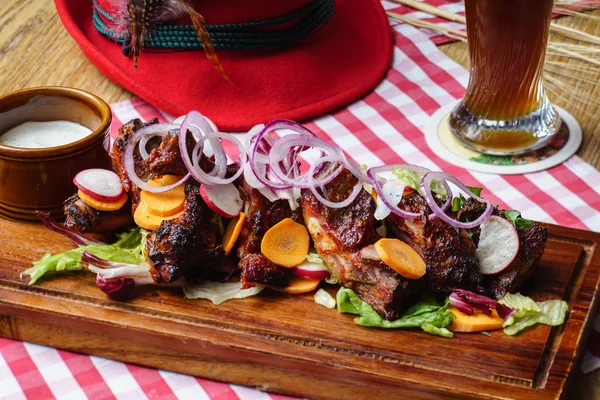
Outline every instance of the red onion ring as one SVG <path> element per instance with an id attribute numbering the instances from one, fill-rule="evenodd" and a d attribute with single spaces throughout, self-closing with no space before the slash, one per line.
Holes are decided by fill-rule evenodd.
<path id="1" fill-rule="evenodd" d="M 441 172 L 427 172 L 420 181 L 420 186 L 425 196 L 424 196 L 429 206 L 438 217 L 449 224 L 457 228 L 470 229 L 480 225 L 482 223 L 491 215 L 493 208 L 492 203 L 477 196 L 468 189 L 468 187 L 461 182 L 455 177 L 447 173 Z M 431 184 L 434 179 L 438 179 L 444 181 L 454 183 L 457 187 L 470 196 L 483 203 L 486 204 L 486 209 L 481 216 L 472 222 L 464 223 L 454 219 L 447 215 L 443 209 L 438 206 L 433 196 L 431 189 Z M 447 198 L 450 198 L 450 192 L 448 192 Z"/>
<path id="2" fill-rule="evenodd" d="M 304 135 L 290 135 L 278 140 L 274 145 L 269 153 L 269 166 L 276 177 L 285 184 L 304 189 L 308 189 L 308 172 L 304 174 L 300 174 L 297 164 L 297 158 L 302 149 L 309 148 L 320 150 L 321 157 L 327 155 L 332 156 L 338 154 L 337 149 L 321 139 Z M 341 171 L 341 167 L 339 170 L 335 170 L 332 177 L 331 169 L 324 174 L 319 175 L 318 181 L 313 177 L 314 185 L 317 186 L 328 183 Z M 288 171 L 287 173 L 284 172 L 281 165 L 283 162 Z M 289 177 L 290 173 L 292 173 L 293 177 Z M 287 160 L 292 157 L 291 161 Z"/>
<path id="3" fill-rule="evenodd" d="M 407 169 L 416 173 L 424 175 L 432 171 L 424 167 L 412 164 L 394 164 L 390 165 L 385 165 L 371 168 L 366 172 L 372 182 L 367 182 L 372 184 L 375 190 L 387 207 L 398 216 L 407 219 L 413 219 L 422 218 L 421 214 L 409 212 L 401 209 L 396 205 L 395 207 L 385 194 L 382 188 L 382 184 L 381 179 L 378 179 L 376 175 L 383 172 L 392 172 L 393 169 L 400 168 Z M 442 179 L 442 183 L 447 194 L 445 203 L 441 207 L 442 210 L 447 210 L 451 204 L 452 200 L 450 186 Z M 429 220 L 437 218 L 437 214 L 433 213 L 428 216 Z"/>
<path id="4" fill-rule="evenodd" d="M 199 182 L 208 185 L 228 184 L 233 182 L 240 177 L 244 171 L 243 168 L 238 168 L 238 171 L 234 175 L 229 178 L 225 178 L 203 171 L 199 164 L 200 159 L 199 155 L 203 146 L 204 141 L 209 141 L 215 139 L 223 139 L 228 140 L 234 144 L 239 149 L 244 165 L 247 161 L 247 157 L 242 143 L 236 138 L 230 134 L 218 132 L 211 132 L 199 140 L 193 151 L 193 160 L 189 162 L 189 157 L 184 160 L 184 164 L 192 176 Z M 223 146 L 222 145 L 219 141 L 219 146 Z M 218 168 L 216 165 L 214 169 Z"/>
<path id="5" fill-rule="evenodd" d="M 336 203 L 330 201 L 326 199 L 320 194 L 315 186 L 313 178 L 316 168 L 320 165 L 326 163 L 335 163 L 339 162 L 336 156 L 325 156 L 316 161 L 310 168 L 308 174 L 308 180 L 309 188 L 315 197 L 323 204 L 328 207 L 333 208 L 342 208 L 347 206 L 351 204 L 356 198 L 359 194 L 363 187 L 362 183 L 359 179 L 352 192 L 344 201 Z"/>
<path id="6" fill-rule="evenodd" d="M 287 120 L 275 120 L 265 125 L 263 129 L 251 139 L 249 159 L 250 165 L 257 179 L 263 184 L 271 189 L 290 189 L 293 185 L 268 179 L 270 166 L 268 166 L 266 175 L 261 175 L 258 170 L 257 164 L 261 163 L 265 164 L 269 163 L 267 155 L 273 149 L 268 140 L 268 133 L 280 129 L 289 129 L 301 135 L 307 135 L 314 138 L 314 134 L 307 129 L 293 121 Z M 264 144 L 263 138 L 268 143 Z M 260 156 L 265 156 L 264 158 Z"/>

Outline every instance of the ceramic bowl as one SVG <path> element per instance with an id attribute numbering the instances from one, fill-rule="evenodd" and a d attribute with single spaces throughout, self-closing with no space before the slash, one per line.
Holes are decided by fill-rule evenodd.
<path id="1" fill-rule="evenodd" d="M 101 98 L 82 90 L 64 87 L 40 87 L 21 90 L 0 96 L 0 135 L 16 126 L 28 121 L 41 121 L 66 120 L 78 123 L 92 130 L 91 134 L 80 140 L 65 145 L 47 148 L 35 149 L 14 147 L 0 144 L 0 216 L 17 221 L 37 221 L 36 210 L 50 213 L 53 218 L 63 217 L 62 203 L 77 191 L 71 180 L 79 171 L 90 168 L 102 168 L 111 169 L 111 160 L 108 154 L 110 139 L 110 127 L 112 116 L 109 106 Z"/>

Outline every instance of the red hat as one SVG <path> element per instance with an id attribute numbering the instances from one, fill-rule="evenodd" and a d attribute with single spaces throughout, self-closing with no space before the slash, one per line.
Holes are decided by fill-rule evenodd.
<path id="1" fill-rule="evenodd" d="M 132 58 L 125 56 L 120 45 L 106 32 L 116 17 L 118 3 L 126 4 L 127 0 L 55 0 L 58 13 L 63 23 L 88 58 L 111 80 L 162 110 L 174 115 L 184 114 L 193 109 L 198 110 L 215 122 L 221 130 L 234 131 L 248 130 L 253 125 L 279 118 L 286 118 L 301 121 L 323 114 L 348 104 L 363 96 L 380 82 L 391 63 L 392 48 L 391 29 L 379 0 L 328 0 L 198 0 L 190 3 L 205 19 L 222 66 L 232 83 L 228 82 L 213 66 L 202 50 L 190 50 L 169 48 L 191 46 L 194 39 L 197 48 L 199 43 L 194 37 L 189 37 L 189 21 L 172 22 L 146 42 L 135 70 Z"/>

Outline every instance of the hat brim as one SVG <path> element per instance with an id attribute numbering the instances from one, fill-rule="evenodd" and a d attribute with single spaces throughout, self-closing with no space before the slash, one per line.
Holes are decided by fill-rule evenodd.
<path id="1" fill-rule="evenodd" d="M 233 83 L 228 83 L 212 66 L 202 51 L 145 52 L 141 54 L 137 70 L 134 70 L 133 61 L 121 53 L 121 46 L 106 38 L 96 31 L 92 19 L 92 0 L 55 0 L 58 13 L 64 25 L 89 59 L 109 79 L 162 110 L 173 115 L 179 115 L 195 109 L 208 116 L 223 130 L 243 131 L 259 123 L 264 123 L 281 117 L 301 121 L 318 116 L 351 103 L 370 91 L 382 80 L 391 62 L 393 46 L 389 23 L 379 0 L 336 0 L 335 12 L 325 27 L 309 38 L 290 46 L 273 50 L 217 51 L 221 63 Z"/>

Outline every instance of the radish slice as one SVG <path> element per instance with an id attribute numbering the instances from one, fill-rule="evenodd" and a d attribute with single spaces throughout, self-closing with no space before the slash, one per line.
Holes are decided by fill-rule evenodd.
<path id="1" fill-rule="evenodd" d="M 359 254 L 362 259 L 378 261 L 382 261 L 379 255 L 376 250 L 374 245 L 369 245 L 360 250 Z"/>
<path id="2" fill-rule="evenodd" d="M 233 183 L 214 185 L 209 186 L 201 183 L 200 193 L 207 206 L 217 213 L 227 218 L 234 218 L 240 213 L 244 204 L 237 187 Z"/>
<path id="3" fill-rule="evenodd" d="M 123 197 L 124 193 L 119 176 L 112 171 L 103 169 L 88 169 L 78 173 L 74 178 L 73 182 L 82 192 L 98 201 L 105 202 L 112 202 L 120 200 Z"/>
<path id="4" fill-rule="evenodd" d="M 516 229 L 510 222 L 503 218 L 498 216 L 491 216 L 481 224 L 481 230 L 479 244 L 476 253 L 479 263 L 481 273 L 485 275 L 491 275 L 499 273 L 508 267 L 518 254 L 520 244 L 518 234 Z"/>
<path id="5" fill-rule="evenodd" d="M 327 279 L 330 275 L 329 270 L 324 265 L 316 263 L 306 261 L 292 269 L 293 273 L 296 275 L 306 279 L 319 280 Z"/>

